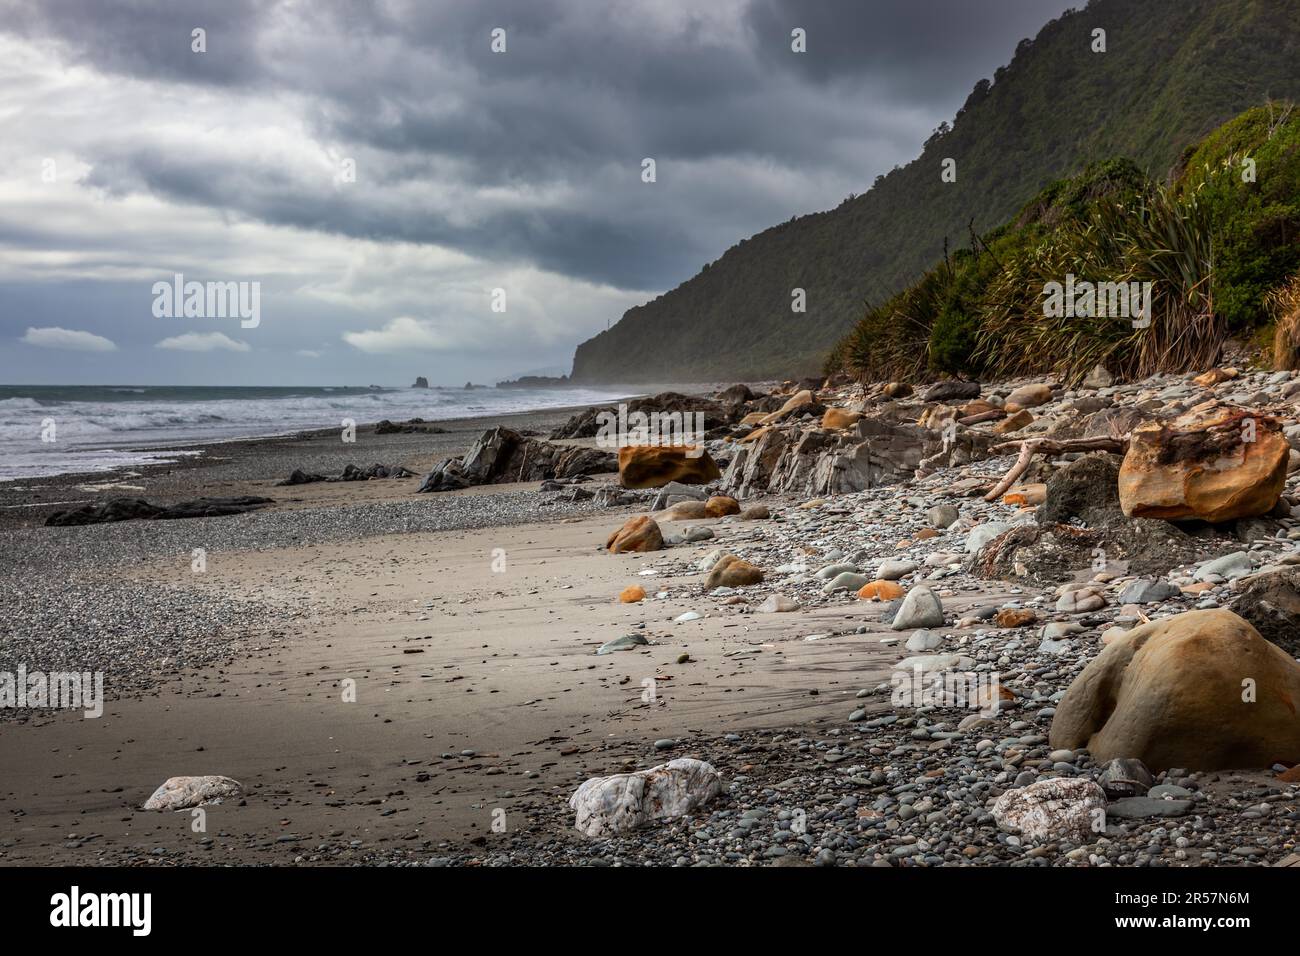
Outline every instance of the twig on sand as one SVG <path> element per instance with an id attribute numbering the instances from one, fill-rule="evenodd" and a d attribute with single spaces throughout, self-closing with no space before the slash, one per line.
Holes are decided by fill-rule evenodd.
<path id="1" fill-rule="evenodd" d="M 1042 438 L 1008 442 L 994 446 L 989 450 L 994 454 L 1003 453 L 1019 446 L 1018 458 L 1000 482 L 984 496 L 984 501 L 994 501 L 1001 497 L 1020 477 L 1028 468 L 1035 454 L 1055 455 L 1083 451 L 1106 451 L 1122 455 L 1127 449 L 1129 439 L 1125 437 L 1104 437 L 1057 440 Z"/>

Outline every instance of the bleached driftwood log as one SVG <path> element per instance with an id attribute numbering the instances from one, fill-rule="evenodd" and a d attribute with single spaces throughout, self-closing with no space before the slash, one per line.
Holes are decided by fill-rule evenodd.
<path id="1" fill-rule="evenodd" d="M 990 449 L 992 454 L 1004 453 L 1019 446 L 1018 458 L 1000 482 L 983 499 L 991 502 L 1000 498 L 1020 477 L 1028 468 L 1035 454 L 1057 455 L 1083 451 L 1105 451 L 1120 454 L 1126 453 L 1128 446 L 1128 436 L 1120 437 L 1101 437 L 1057 440 L 1041 438 L 1007 442 L 994 446 Z"/>

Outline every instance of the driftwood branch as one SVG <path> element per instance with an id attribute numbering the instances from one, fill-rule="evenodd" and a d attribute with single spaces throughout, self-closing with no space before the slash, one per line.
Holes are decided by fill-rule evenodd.
<path id="1" fill-rule="evenodd" d="M 1099 437 L 1058 440 L 1043 438 L 1007 442 L 994 446 L 989 450 L 994 454 L 1004 453 L 1019 447 L 1019 454 L 1016 461 L 1003 478 L 983 499 L 990 502 L 999 499 L 1027 470 L 1035 454 L 1056 455 L 1084 451 L 1104 451 L 1122 454 L 1128 449 L 1128 437 Z"/>

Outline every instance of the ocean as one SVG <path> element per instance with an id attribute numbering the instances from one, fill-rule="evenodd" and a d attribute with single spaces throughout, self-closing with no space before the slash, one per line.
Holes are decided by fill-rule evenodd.
<path id="1" fill-rule="evenodd" d="M 555 388 L 445 388 L 150 386 L 0 386 L 0 482 L 72 473 L 93 473 L 169 460 L 199 453 L 183 445 L 285 434 L 316 428 L 341 427 L 345 418 L 361 425 L 385 419 L 401 421 L 416 417 L 431 421 L 471 417 L 489 417 L 540 409 L 609 402 L 636 392 L 575 387 Z"/>

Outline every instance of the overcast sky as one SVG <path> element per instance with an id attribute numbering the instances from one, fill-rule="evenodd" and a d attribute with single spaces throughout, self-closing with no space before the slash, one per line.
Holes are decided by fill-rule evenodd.
<path id="1" fill-rule="evenodd" d="M 1009 60 L 1017 43 L 1080 0 L 643 0 L 608 3 L 588 0 L 0 0 L 0 383 L 195 384 L 408 384 L 418 374 L 448 385 L 570 365 L 573 347 L 636 305 L 684 281 L 738 240 L 793 216 L 828 208 L 916 154 L 934 127 L 953 116 L 975 84 Z M 155 315 L 154 284 L 177 273 L 194 282 L 259 282 L 260 323 L 248 328 L 236 318 Z M 791 51 L 793 29 L 806 30 L 807 53 Z M 646 157 L 655 159 L 656 182 L 641 181 Z M 504 29 L 505 53 L 491 50 L 496 28 Z M 194 29 L 205 30 L 206 52 L 195 52 Z"/>

